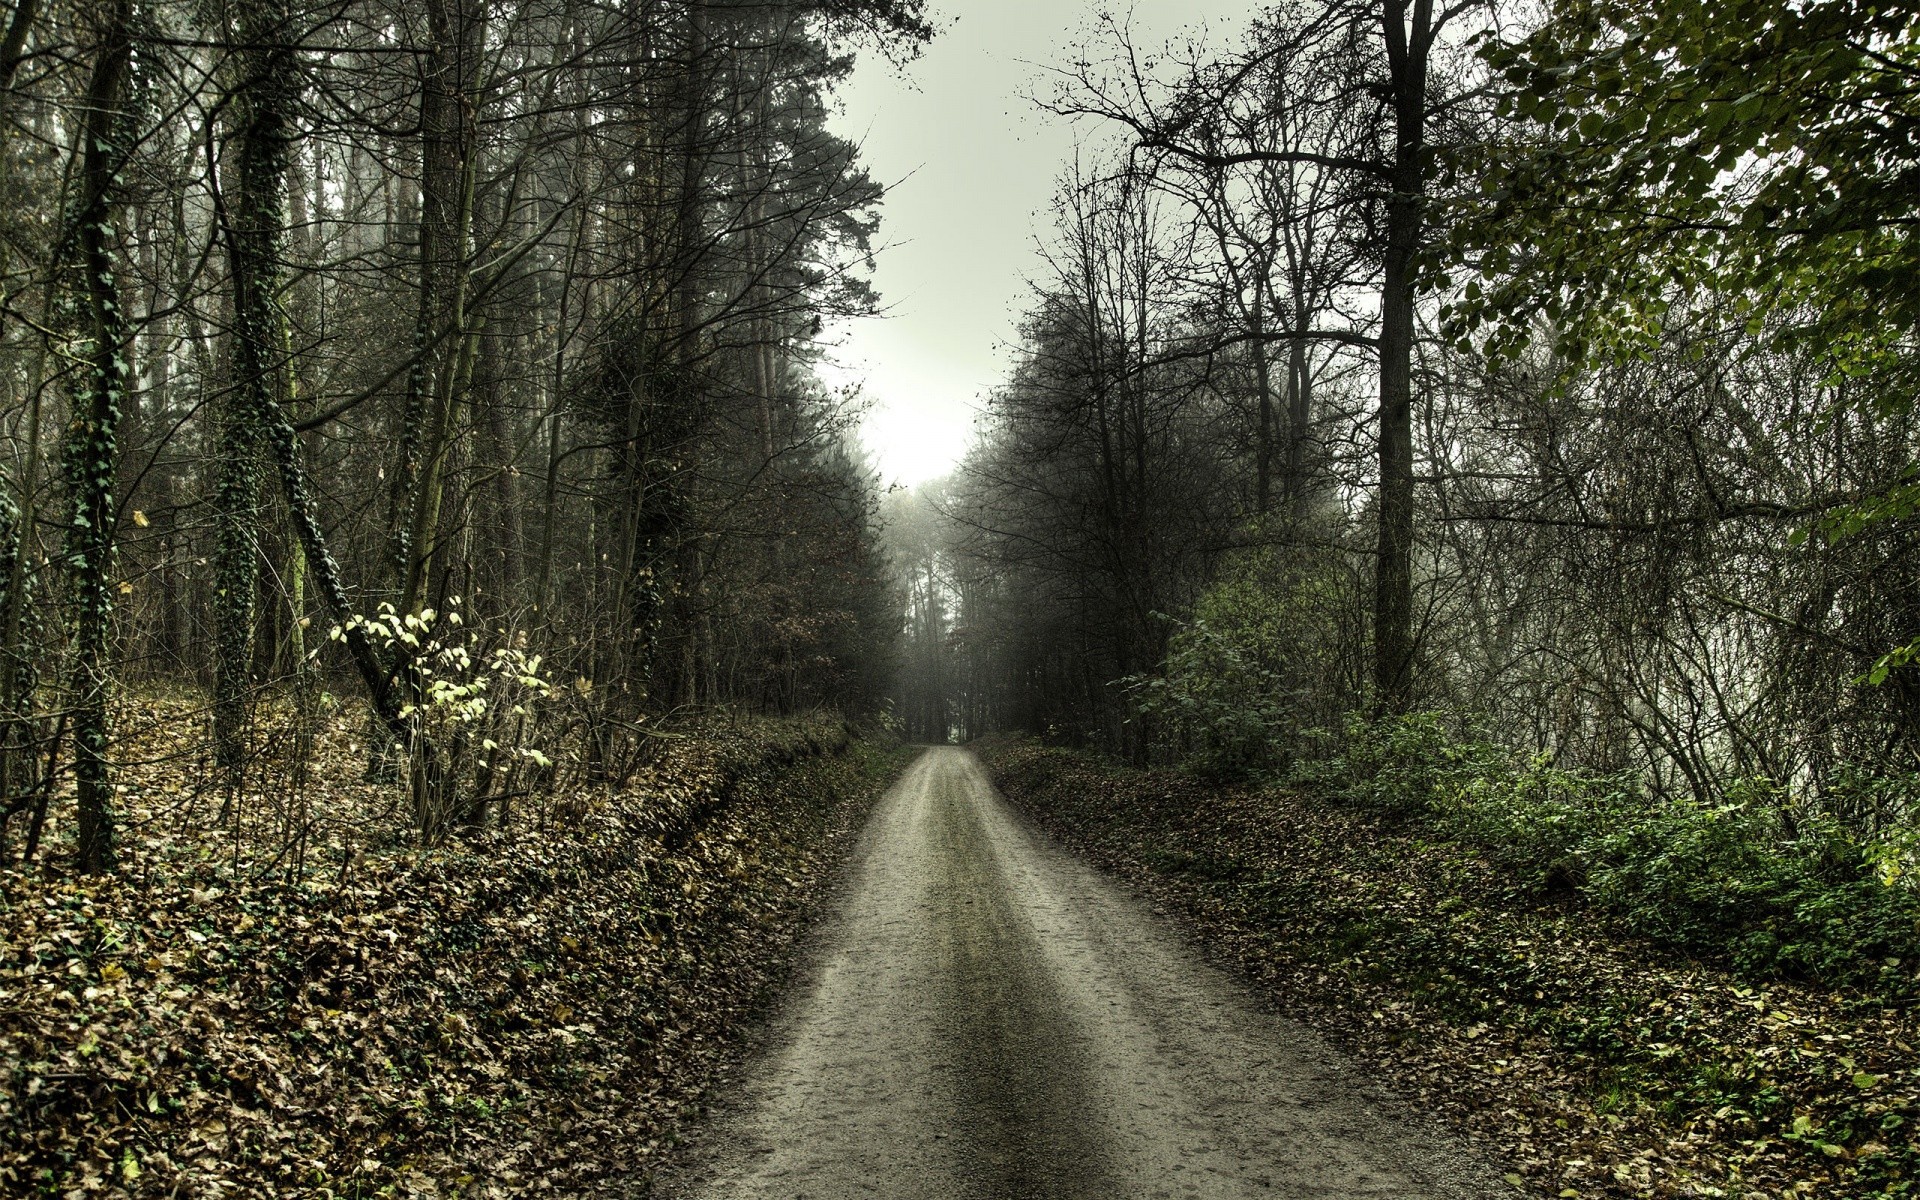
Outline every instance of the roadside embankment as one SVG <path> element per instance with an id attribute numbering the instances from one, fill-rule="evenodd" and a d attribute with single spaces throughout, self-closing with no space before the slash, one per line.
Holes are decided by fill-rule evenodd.
<path id="1" fill-rule="evenodd" d="M 199 864 L 133 855 L 127 872 L 106 881 L 10 874 L 0 895 L 0 1193 L 40 1194 L 332 1196 L 606 1194 L 639 1187 L 679 1115 L 697 1102 L 728 1042 L 786 972 L 788 950 L 850 833 L 903 757 L 828 722 L 764 722 L 718 727 L 677 743 L 623 792 L 554 806 L 546 824 L 475 835 L 438 851 L 365 853 L 343 877 L 288 884 L 276 875 L 235 873 L 212 846 Z"/>
<path id="2" fill-rule="evenodd" d="M 993 738 L 975 747 L 1006 796 L 1057 836 L 1186 918 L 1213 954 L 1239 968 L 1276 1006 L 1332 1035 L 1342 1047 L 1503 1155 L 1515 1193 L 1553 1197 L 1850 1197 L 1919 1195 L 1920 1017 L 1910 1005 L 1793 982 L 1748 980 L 1623 935 L 1576 896 L 1516 880 L 1476 848 L 1427 825 L 1321 804 L 1281 788 L 1215 787 L 1174 771 L 1136 771 L 1076 752 Z"/>

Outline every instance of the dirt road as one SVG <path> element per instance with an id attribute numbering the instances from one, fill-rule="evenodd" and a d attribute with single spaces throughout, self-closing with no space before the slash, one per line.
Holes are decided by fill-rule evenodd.
<path id="1" fill-rule="evenodd" d="M 1118 1200 L 1130 1197 L 1458 1197 L 1499 1195 L 1488 1176 L 1407 1120 L 1383 1115 L 1358 1072 L 1302 1027 L 1259 1010 L 1236 984 L 1202 962 L 1167 925 L 1093 869 L 1064 854 L 1008 810 L 967 751 L 938 747 L 921 756 L 881 803 L 862 839 L 846 891 L 820 932 L 816 958 L 737 1097 L 699 1134 L 690 1162 L 660 1191 L 701 1200 L 885 1197 L 895 1200 Z"/>

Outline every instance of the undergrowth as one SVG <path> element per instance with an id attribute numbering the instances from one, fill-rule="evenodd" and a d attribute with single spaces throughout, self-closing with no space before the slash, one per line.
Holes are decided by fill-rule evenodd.
<path id="1" fill-rule="evenodd" d="M 1589 773 L 1555 766 L 1545 755 L 1520 757 L 1486 739 L 1455 733 L 1434 713 L 1350 724 L 1338 737 L 1322 736 L 1324 754 L 1295 763 L 1284 783 L 1305 795 L 1416 824 L 1436 837 L 1473 844 L 1524 888 L 1540 893 L 1567 892 L 1601 912 L 1629 934 L 1733 969 L 1748 979 L 1799 978 L 1898 1000 L 1920 998 L 1920 836 L 1910 829 L 1865 838 L 1848 830 L 1827 806 L 1813 808 L 1766 779 L 1739 780 L 1712 802 L 1651 796 L 1634 773 Z"/>
<path id="2" fill-rule="evenodd" d="M 579 787 L 506 826 L 474 831 L 435 848 L 365 849 L 339 868 L 289 880 L 283 871 L 252 869 L 213 833 L 180 832 L 182 772 L 131 772 L 123 873 L 103 880 L 0 871 L 0 1195 L 501 1196 L 539 1192 L 607 1196 L 644 1192 L 646 1172 L 709 1081 L 729 1037 L 775 985 L 813 894 L 867 804 L 901 762 L 898 747 L 855 738 L 837 721 L 724 721 L 689 732 L 621 791 Z M 343 739 L 316 764 L 328 781 L 357 778 L 362 760 Z M 343 784 L 323 793 L 343 805 L 354 789 Z"/>
<path id="3" fill-rule="evenodd" d="M 1417 1105 L 1444 1114 L 1498 1149 L 1519 1192 L 1543 1197 L 1880 1197 L 1920 1195 L 1913 1122 L 1920 1117 L 1919 1029 L 1913 996 L 1911 894 L 1902 872 L 1810 819 L 1791 832 L 1759 822 L 1771 798 L 1760 794 L 1722 810 L 1650 802 L 1619 778 L 1583 777 L 1451 739 L 1417 721 L 1350 741 L 1287 784 L 1226 785 L 1174 770 L 1133 770 L 1088 753 L 1000 739 L 980 747 L 998 786 L 1052 832 L 1186 914 L 1204 939 L 1284 1011 L 1332 1034 Z M 1881 947 L 1877 961 L 1852 965 L 1839 956 L 1866 946 Z"/>

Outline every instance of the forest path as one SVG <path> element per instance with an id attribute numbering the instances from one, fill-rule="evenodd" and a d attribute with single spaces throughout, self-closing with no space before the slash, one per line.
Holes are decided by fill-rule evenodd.
<path id="1" fill-rule="evenodd" d="M 1358 1071 L 1300 1025 L 1261 1011 L 1237 984 L 1202 961 L 1167 924 L 1105 877 L 1055 846 L 1009 810 L 969 752 L 941 746 L 920 756 L 881 802 L 864 833 L 844 892 L 818 934 L 811 968 L 771 1030 L 767 1053 L 749 1066 L 742 1093 L 702 1132 L 683 1171 L 659 1182 L 662 1194 L 710 1199 L 886 1197 L 897 1200 L 1062 1200 L 1140 1197 L 1458 1197 L 1499 1195 L 1489 1176 L 1406 1117 L 1388 1117 Z"/>

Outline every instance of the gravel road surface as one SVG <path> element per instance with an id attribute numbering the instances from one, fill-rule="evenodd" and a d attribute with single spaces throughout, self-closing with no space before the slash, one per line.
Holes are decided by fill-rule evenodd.
<path id="1" fill-rule="evenodd" d="M 844 891 L 818 931 L 812 959 L 738 1091 L 695 1139 L 683 1168 L 658 1182 L 660 1194 L 697 1200 L 888 1198 L 892 1200 L 1122 1200 L 1129 1197 L 1442 1198 L 1511 1195 L 1492 1175 L 1370 1087 L 1363 1073 L 1300 1025 L 1261 1010 L 1245 991 L 1186 946 L 1175 929 L 1100 873 L 1061 850 L 1008 809 L 969 752 L 944 746 L 924 753 L 880 803 L 857 850 Z"/>

